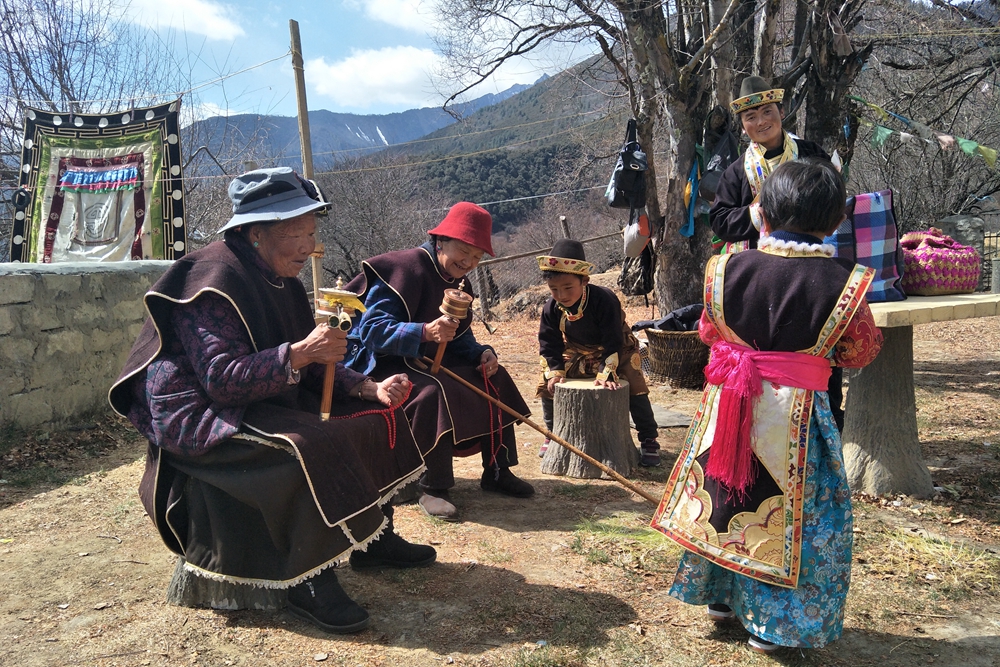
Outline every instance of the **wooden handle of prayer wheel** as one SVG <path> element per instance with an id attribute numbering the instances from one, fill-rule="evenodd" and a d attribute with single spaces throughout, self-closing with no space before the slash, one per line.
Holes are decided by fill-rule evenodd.
<path id="1" fill-rule="evenodd" d="M 326 371 L 324 377 L 323 389 L 321 402 L 320 415 L 322 421 L 328 421 L 330 417 L 333 395 L 336 364 L 327 364 Z"/>
<path id="2" fill-rule="evenodd" d="M 435 375 L 439 372 L 447 343 L 442 342 L 438 344 L 437 350 L 431 366 L 430 372 Z"/>

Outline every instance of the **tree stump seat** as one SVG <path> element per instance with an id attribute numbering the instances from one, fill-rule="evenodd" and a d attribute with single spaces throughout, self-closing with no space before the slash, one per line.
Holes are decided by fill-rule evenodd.
<path id="1" fill-rule="evenodd" d="M 266 588 L 220 581 L 197 575 L 184 567 L 185 563 L 184 558 L 179 558 L 167 591 L 167 603 L 188 607 L 203 607 L 226 610 L 234 610 L 247 609 L 265 611 L 275 611 L 285 608 L 287 599 L 287 590 Z"/>
<path id="2" fill-rule="evenodd" d="M 553 433 L 626 478 L 633 473 L 638 465 L 639 453 L 633 441 L 629 425 L 629 384 L 623 381 L 619 389 L 611 390 L 595 385 L 593 379 L 568 380 L 555 386 L 553 412 Z M 542 473 L 586 479 L 609 478 L 602 471 L 553 441 L 549 445 L 541 466 Z"/>

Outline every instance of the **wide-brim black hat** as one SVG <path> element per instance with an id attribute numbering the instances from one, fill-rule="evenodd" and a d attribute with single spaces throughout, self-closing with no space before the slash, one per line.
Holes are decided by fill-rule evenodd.
<path id="1" fill-rule="evenodd" d="M 740 97 L 730 103 L 731 111 L 737 115 L 743 111 L 773 103 L 779 104 L 783 101 L 784 89 L 774 88 L 764 79 L 758 76 L 747 76 L 741 83 Z"/>

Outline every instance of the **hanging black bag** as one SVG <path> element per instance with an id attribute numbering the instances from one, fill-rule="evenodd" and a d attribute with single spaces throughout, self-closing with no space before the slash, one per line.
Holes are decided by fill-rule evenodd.
<path id="1" fill-rule="evenodd" d="M 634 118 L 628 121 L 625 141 L 621 150 L 605 194 L 606 202 L 613 208 L 628 208 L 633 209 L 643 207 L 646 202 L 646 188 L 645 173 L 648 167 L 646 154 L 640 146 L 637 140 L 637 126 Z"/>
<path id="2" fill-rule="evenodd" d="M 704 173 L 699 182 L 698 196 L 710 204 L 714 201 L 719 181 L 723 173 L 740 155 L 737 139 L 728 129 L 713 147 L 713 152 L 706 165 Z"/>

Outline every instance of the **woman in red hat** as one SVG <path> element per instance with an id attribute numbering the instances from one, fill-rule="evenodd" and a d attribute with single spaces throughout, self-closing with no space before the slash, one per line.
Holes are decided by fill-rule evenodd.
<path id="1" fill-rule="evenodd" d="M 492 219 L 488 211 L 467 201 L 454 205 L 438 226 L 429 231 L 430 240 L 417 248 L 387 253 L 362 262 L 363 270 L 346 288 L 360 294 L 367 309 L 351 334 L 346 365 L 379 379 L 403 372 L 410 376 L 414 390 L 404 408 L 428 468 L 419 481 L 419 505 L 428 515 L 451 521 L 458 520 L 458 512 L 448 492 L 455 485 L 452 456 L 483 455 L 482 490 L 523 498 L 533 495 L 534 488 L 509 470 L 517 463 L 514 419 L 445 374 L 431 375 L 419 358 L 433 357 L 438 344 L 447 344 L 442 365 L 483 389 L 522 415 L 529 414 L 528 408 L 507 371 L 500 366 L 494 349 L 477 341 L 471 330 L 472 312 L 459 321 L 439 311 L 446 289 L 458 289 L 475 296 L 464 278 L 476 267 L 485 253 L 494 256 L 491 243 Z"/>

